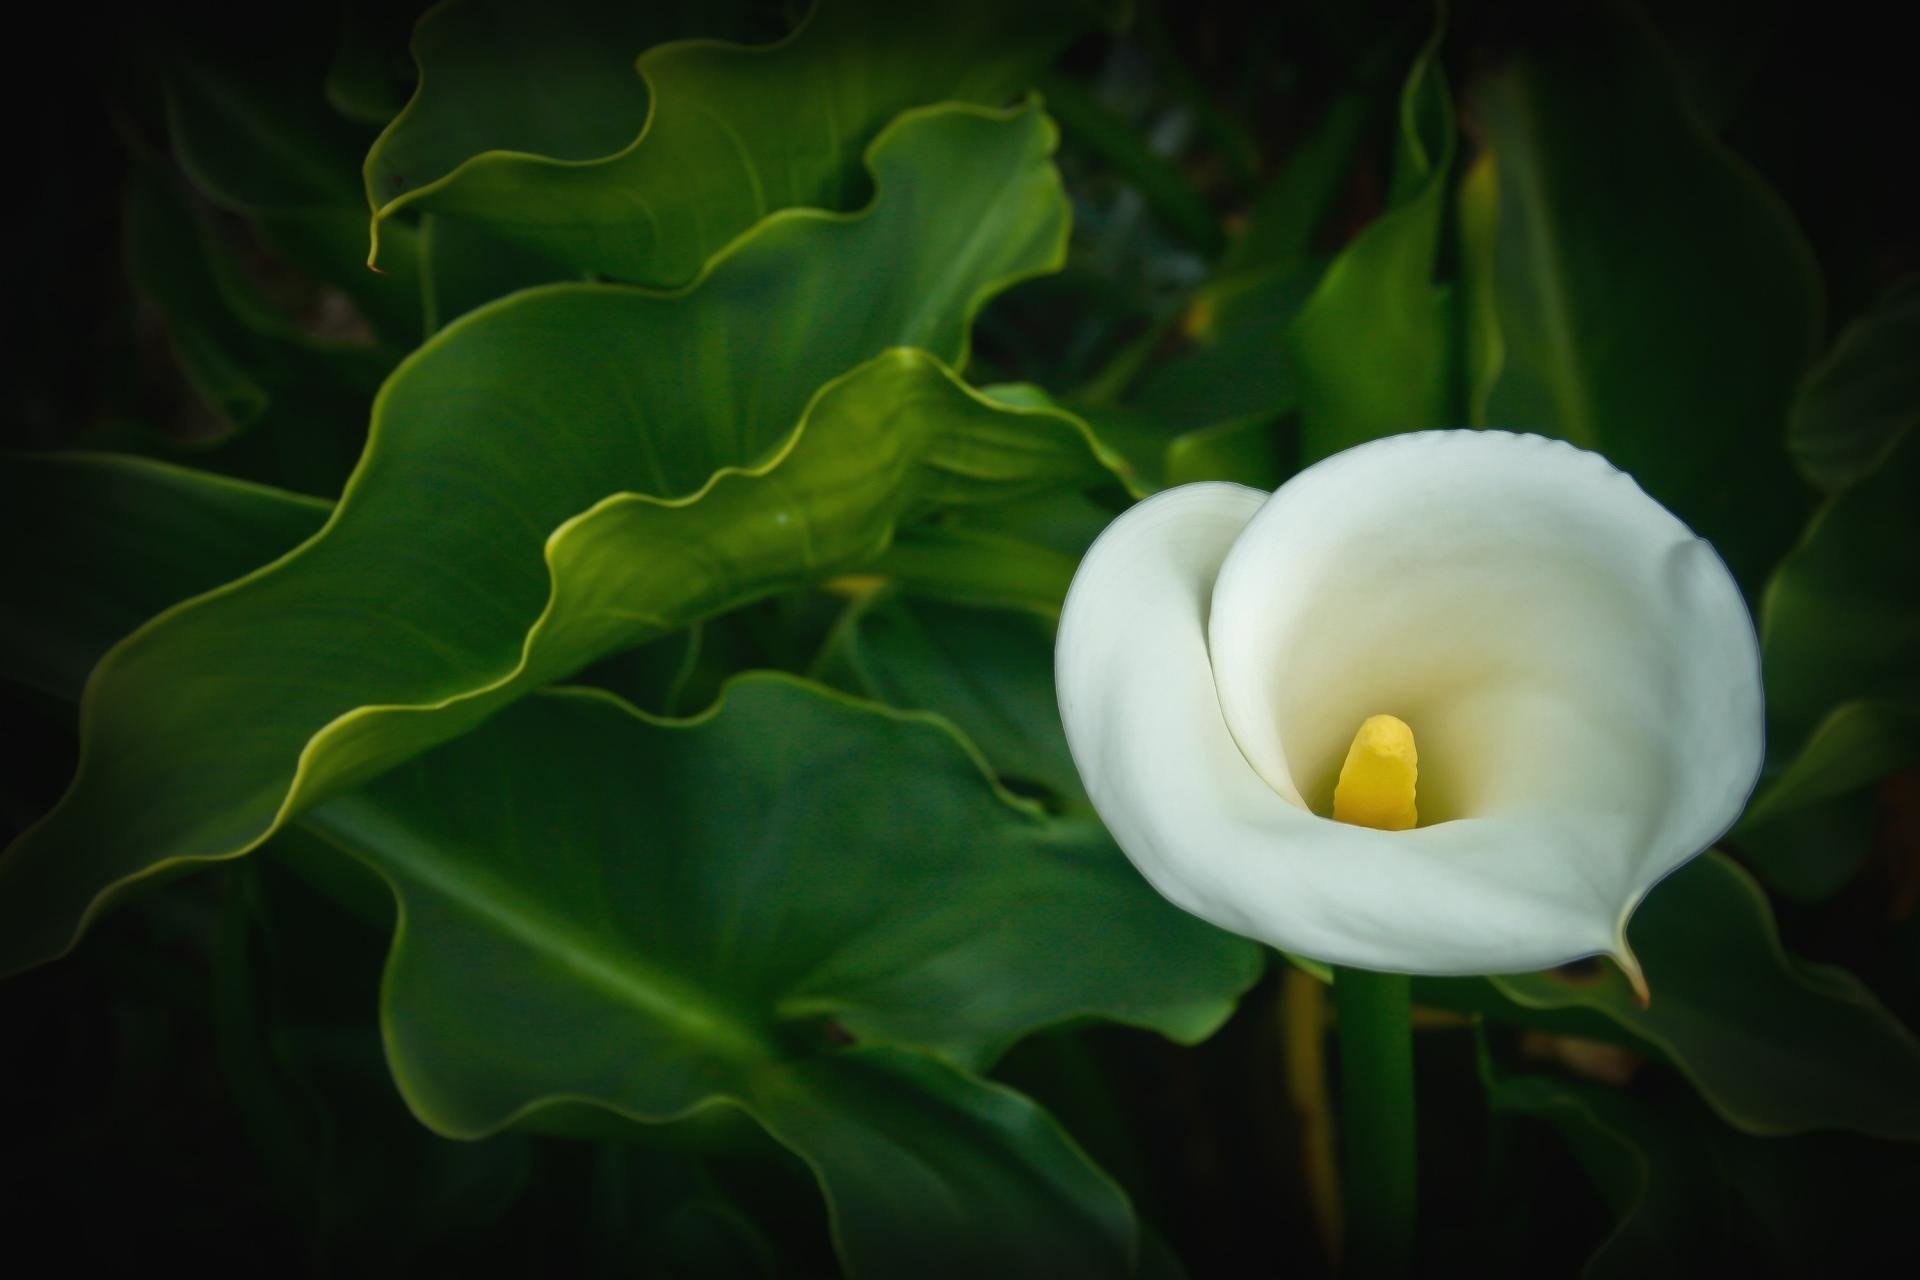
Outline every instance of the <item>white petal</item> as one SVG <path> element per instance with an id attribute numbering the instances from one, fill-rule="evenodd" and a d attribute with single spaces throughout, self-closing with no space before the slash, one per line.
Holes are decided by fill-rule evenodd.
<path id="1" fill-rule="evenodd" d="M 1712 841 L 1732 822 L 1757 776 L 1762 742 L 1757 642 L 1738 592 L 1715 553 L 1602 459 L 1555 442 L 1498 433 L 1448 432 L 1396 437 L 1341 454 L 1291 480 L 1236 534 L 1225 527 L 1247 516 L 1247 491 L 1213 485 L 1170 491 L 1122 517 L 1089 554 L 1063 612 L 1058 662 L 1063 718 L 1090 795 L 1121 846 L 1170 900 L 1219 925 L 1331 963 L 1408 972 L 1473 973 L 1539 968 L 1603 950 L 1624 955 L 1623 917 L 1652 883 Z M 1361 719 L 1384 711 L 1413 725 L 1421 756 L 1420 829 L 1389 834 L 1330 822 L 1299 803 L 1324 809 L 1343 753 Z"/>

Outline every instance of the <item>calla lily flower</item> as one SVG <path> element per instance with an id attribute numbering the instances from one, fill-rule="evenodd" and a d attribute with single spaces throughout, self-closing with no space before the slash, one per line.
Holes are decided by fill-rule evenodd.
<path id="1" fill-rule="evenodd" d="M 1645 998 L 1644 982 L 1625 939 L 1626 920 L 1650 887 L 1725 833 L 1757 781 L 1764 744 L 1758 639 L 1739 590 L 1715 550 L 1600 456 L 1539 436 L 1444 430 L 1396 436 L 1353 448 L 1303 471 L 1271 495 L 1230 483 L 1191 483 L 1151 496 L 1113 521 L 1083 559 L 1062 609 L 1055 679 L 1067 739 L 1091 800 L 1119 845 L 1165 898 L 1220 927 L 1326 963 L 1399 973 L 1476 974 L 1542 969 L 1600 953 L 1614 956 Z"/>

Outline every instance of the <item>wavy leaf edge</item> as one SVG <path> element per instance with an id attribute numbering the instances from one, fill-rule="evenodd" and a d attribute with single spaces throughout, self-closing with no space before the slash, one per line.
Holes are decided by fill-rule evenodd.
<path id="1" fill-rule="evenodd" d="M 1786 950 L 1767 893 L 1746 869 L 1714 849 L 1700 856 L 1717 866 L 1755 906 L 1766 946 L 1779 957 L 1784 977 L 1813 994 L 1850 1004 L 1882 1022 L 1920 1058 L 1920 1041 L 1848 969 L 1806 960 Z M 1521 1008 L 1537 1010 L 1576 1008 L 1591 1010 L 1655 1050 L 1723 1120 L 1738 1131 L 1760 1137 L 1781 1137 L 1820 1131 L 1821 1127 L 1771 1123 L 1729 1106 L 1693 1065 L 1689 1055 L 1669 1037 L 1626 1020 L 1604 1003 L 1582 999 L 1577 993 L 1560 1000 L 1541 999 L 1513 985 L 1502 975 L 1487 975 L 1487 981 L 1505 998 Z"/>
<path id="2" fill-rule="evenodd" d="M 1008 405 L 973 388 L 956 372 L 969 361 L 974 320 L 990 298 L 1023 281 L 1061 269 L 1066 259 L 1072 219 L 1063 217 L 1053 245 L 1036 267 L 984 281 L 959 308 L 961 344 L 954 366 L 919 348 L 893 346 L 816 387 L 785 439 L 761 463 L 720 467 L 694 492 L 672 499 L 629 491 L 611 493 L 549 532 L 542 551 L 549 581 L 547 601 L 529 628 L 514 666 L 495 680 L 425 703 L 360 705 L 340 715 L 317 731 L 302 748 L 286 793 L 270 823 L 243 847 L 217 855 L 178 855 L 161 859 L 96 891 L 60 950 L 28 964 L 32 968 L 69 954 L 100 916 L 129 888 L 191 865 L 227 861 L 247 855 L 282 829 L 311 796 L 310 778 L 317 753 L 359 721 L 383 714 L 442 711 L 502 691 L 521 677 L 538 642 L 548 627 L 561 591 L 556 561 L 573 534 L 595 517 L 632 505 L 677 509 L 692 506 L 729 480 L 768 477 L 796 450 L 822 401 L 869 371 L 889 363 L 921 363 L 969 399 L 993 412 L 1056 421 L 1085 441 L 1091 458 L 1133 493 L 1140 488 L 1129 467 L 1079 416 L 1057 408 Z M 0 860 L 66 808 L 91 760 L 89 725 L 95 718 L 100 675 L 137 641 L 196 605 L 228 594 L 299 559 L 307 548 L 325 539 L 352 500 L 387 425 L 385 407 L 395 384 L 439 347 L 498 312 L 549 296 L 617 292 L 670 300 L 696 292 L 718 268 L 756 238 L 791 223 L 851 224 L 872 216 L 884 197 L 884 185 L 871 159 L 899 131 L 924 118 L 959 115 L 1008 124 L 1029 112 L 1039 120 L 1047 156 L 1058 148 L 1059 130 L 1041 108 L 1039 95 L 1030 93 L 1019 103 L 1001 109 L 960 102 L 935 103 L 901 112 L 862 151 L 873 193 L 864 207 L 849 212 L 796 206 L 768 213 L 708 258 L 692 281 L 669 288 L 601 282 L 563 282 L 524 290 L 493 301 L 462 315 L 409 353 L 383 383 L 373 402 L 366 445 L 326 523 L 306 542 L 237 579 L 163 610 L 114 644 L 89 675 L 80 702 L 81 743 L 72 778 L 52 809 L 21 832 L 0 854 Z"/>

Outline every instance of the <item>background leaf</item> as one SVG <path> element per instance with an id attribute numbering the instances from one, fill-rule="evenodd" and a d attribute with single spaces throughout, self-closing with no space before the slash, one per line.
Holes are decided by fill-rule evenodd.
<path id="1" fill-rule="evenodd" d="M 1726 1120 L 1750 1134 L 1788 1134 L 1833 1128 L 1910 1141 L 1920 1134 L 1920 1044 L 1855 978 L 1841 970 L 1798 961 L 1783 951 L 1764 895 L 1743 871 L 1711 852 L 1686 865 L 1656 887 L 1636 912 L 1627 934 L 1653 992 L 1650 1007 L 1639 1008 L 1624 977 L 1610 967 L 1572 976 L 1560 971 L 1489 979 L 1507 997 L 1531 1008 L 1591 1008 L 1661 1050 Z"/>
<path id="2" fill-rule="evenodd" d="M 1853 321 L 1808 375 L 1793 406 L 1787 441 L 1803 473 L 1823 490 L 1834 491 L 1870 473 L 1887 456 L 1903 432 L 1920 420 L 1920 377 L 1911 354 L 1920 344 L 1920 277 L 1910 277 L 1889 288 L 1866 314 Z"/>
<path id="3" fill-rule="evenodd" d="M 1765 1272 L 1815 1270 L 1856 1259 L 1862 1266 L 1903 1246 L 1889 1229 L 1920 1174 L 1911 1149 L 1831 1134 L 1783 1141 L 1739 1135 L 1681 1099 L 1647 1100 L 1580 1081 L 1515 1075 L 1492 1077 L 1488 1096 L 1496 1112 L 1537 1117 L 1555 1127 L 1606 1201 L 1615 1225 L 1588 1262 L 1584 1274 L 1598 1278 L 1696 1275 L 1703 1267 L 1742 1266 Z"/>
<path id="4" fill-rule="evenodd" d="M 292 5 L 271 31 L 235 25 L 216 16 L 197 15 L 182 21 L 151 52 L 165 95 L 168 130 L 176 159 L 199 190 L 219 207 L 248 217 L 254 229 L 294 267 L 346 293 L 366 322 L 384 341 L 403 349 L 421 336 L 413 229 L 396 228 L 378 274 L 366 269 L 366 225 L 358 172 L 373 131 L 336 113 L 325 99 L 329 63 L 339 35 L 336 17 L 315 6 Z"/>
<path id="5" fill-rule="evenodd" d="M 129 279 L 159 311 L 178 364 L 224 430 L 194 441 L 151 434 L 144 439 L 151 449 L 211 469 L 330 497 L 337 495 L 364 442 L 364 423 L 388 361 L 367 343 L 316 340 L 277 312 L 244 275 L 230 250 L 218 243 L 213 227 L 166 175 L 139 171 L 129 181 L 124 220 Z"/>
<path id="6" fill-rule="evenodd" d="M 1400 98 L 1390 207 L 1337 254 L 1292 326 L 1286 350 L 1299 385 L 1301 462 L 1309 463 L 1377 436 L 1457 423 L 1454 361 L 1458 358 L 1451 314 L 1452 294 L 1437 280 L 1456 137 L 1450 96 L 1439 56 L 1439 28 L 1414 59 Z"/>
<path id="7" fill-rule="evenodd" d="M 1820 332 L 1820 286 L 1809 254 L 1787 211 L 1694 118 L 1659 48 L 1634 21 L 1596 5 L 1534 42 L 1502 68 L 1474 81 L 1471 98 L 1499 189 L 1490 272 L 1504 359 L 1483 410 L 1482 425 L 1543 432 L 1601 452 L 1717 547 L 1742 583 L 1752 591 L 1791 539 L 1805 508 L 1804 492 L 1781 448 L 1789 407 Z"/>
<path id="8" fill-rule="evenodd" d="M 1833 498 L 1813 520 L 1803 540 L 1775 570 L 1762 603 L 1762 647 L 1773 776 L 1750 807 L 1747 821 L 1756 822 L 1792 806 L 1846 793 L 1920 756 L 1920 673 L 1912 659 L 1920 649 L 1920 601 L 1908 587 L 1920 578 L 1920 449 L 1920 433 L 1908 431 L 1874 473 Z"/>
<path id="9" fill-rule="evenodd" d="M 77 700 L 87 675 L 112 644 L 161 610 L 257 568 L 307 539 L 325 520 L 329 507 L 325 502 L 148 460 L 107 455 L 65 454 L 0 458 L 0 538 L 8 549 L 3 584 L 11 604 L 0 627 L 0 673 L 63 699 Z"/>

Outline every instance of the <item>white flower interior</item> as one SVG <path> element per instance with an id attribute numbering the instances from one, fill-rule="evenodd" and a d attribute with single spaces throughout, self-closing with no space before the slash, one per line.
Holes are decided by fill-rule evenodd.
<path id="1" fill-rule="evenodd" d="M 1190 485 L 1155 496 L 1118 519 L 1086 556 L 1062 614 L 1056 677 L 1069 741 L 1093 801 L 1121 846 L 1170 900 L 1224 927 L 1332 963 L 1408 972 L 1494 972 L 1543 967 L 1597 952 L 1626 954 L 1623 920 L 1649 886 L 1718 837 L 1736 816 L 1759 772 L 1762 720 L 1757 643 L 1741 596 L 1715 552 L 1604 460 L 1555 441 L 1493 432 L 1431 432 L 1391 438 L 1344 453 L 1300 474 L 1270 497 L 1234 485 Z M 1327 819 L 1334 780 L 1356 728 L 1376 712 L 1405 719 L 1419 744 L 1419 828 L 1374 832 Z"/>

